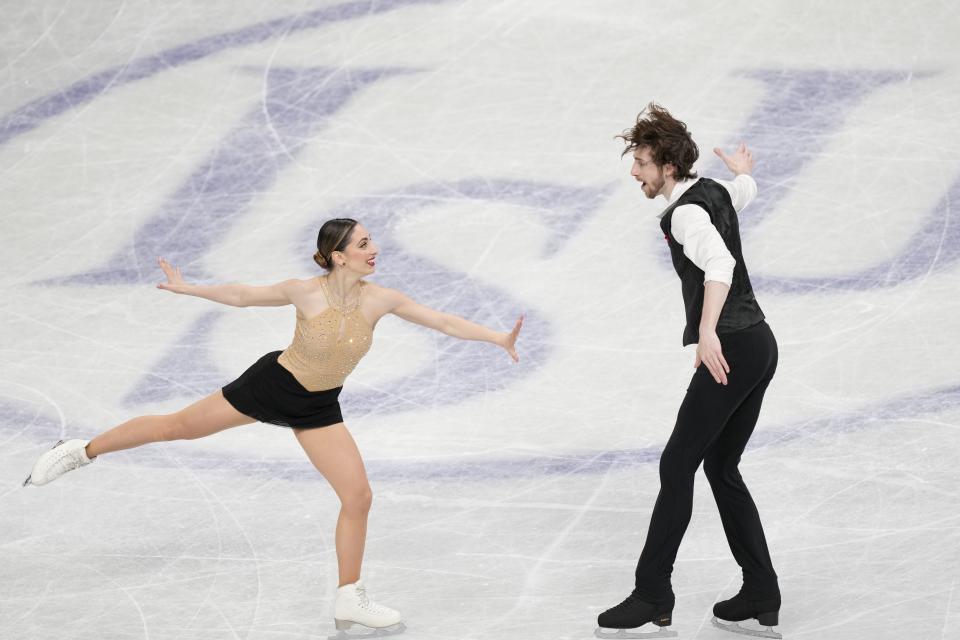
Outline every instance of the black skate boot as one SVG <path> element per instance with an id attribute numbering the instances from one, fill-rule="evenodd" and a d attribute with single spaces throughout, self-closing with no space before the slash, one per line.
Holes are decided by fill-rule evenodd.
<path id="1" fill-rule="evenodd" d="M 599 628 L 595 631 L 595 636 L 599 638 L 634 638 L 638 639 L 655 638 L 670 638 L 677 637 L 677 633 L 662 628 L 672 624 L 672 610 L 674 605 L 674 601 L 656 604 L 644 601 L 632 594 L 616 606 L 602 613 L 598 617 Z M 627 629 L 636 629 L 650 623 L 662 629 L 648 631 L 627 631 Z"/>
<path id="2" fill-rule="evenodd" d="M 777 639 L 783 638 L 781 634 L 773 631 L 772 627 L 778 625 L 778 616 L 781 605 L 781 599 L 779 594 L 768 597 L 757 598 L 745 595 L 742 591 L 729 600 L 716 603 L 713 608 L 714 617 L 713 622 L 714 626 L 732 632 L 757 637 Z M 739 625 L 738 623 L 750 619 L 756 619 L 765 629 L 755 629 Z"/>

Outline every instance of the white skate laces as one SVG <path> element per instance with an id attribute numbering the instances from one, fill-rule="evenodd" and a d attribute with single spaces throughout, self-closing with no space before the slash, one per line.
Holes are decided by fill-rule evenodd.
<path id="1" fill-rule="evenodd" d="M 383 608 L 371 603 L 367 594 L 366 588 L 359 580 L 355 585 L 356 592 L 359 602 L 359 607 L 366 611 L 374 614 L 378 613 Z"/>
<path id="2" fill-rule="evenodd" d="M 374 603 L 370 598 L 361 579 L 355 583 L 339 587 L 335 607 L 335 624 L 338 631 L 346 631 L 356 624 L 379 631 L 378 636 L 389 635 L 402 632 L 405 628 L 401 622 L 402 617 L 399 611 Z"/>
<path id="3" fill-rule="evenodd" d="M 37 486 L 46 485 L 67 472 L 90 464 L 92 460 L 88 458 L 84 450 L 89 441 L 74 439 L 65 441 L 61 440 L 52 448 L 40 456 L 29 475 L 24 482 L 23 486 L 30 484 Z"/>

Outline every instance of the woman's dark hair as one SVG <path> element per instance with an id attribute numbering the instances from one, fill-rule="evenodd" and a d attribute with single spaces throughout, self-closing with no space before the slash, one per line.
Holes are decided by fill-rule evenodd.
<path id="1" fill-rule="evenodd" d="M 670 164 L 675 167 L 674 179 L 678 181 L 698 177 L 691 169 L 699 156 L 699 151 L 685 123 L 675 118 L 665 109 L 652 101 L 638 116 L 635 125 L 616 137 L 623 139 L 627 145 L 622 156 L 639 148 L 649 148 L 654 163 L 660 167 Z"/>
<path id="2" fill-rule="evenodd" d="M 335 251 L 343 251 L 347 246 L 354 227 L 358 224 L 357 220 L 346 218 L 337 218 L 326 221 L 319 230 L 317 241 L 317 251 L 314 256 L 315 263 L 328 271 L 333 270 L 333 263 L 330 255 Z"/>

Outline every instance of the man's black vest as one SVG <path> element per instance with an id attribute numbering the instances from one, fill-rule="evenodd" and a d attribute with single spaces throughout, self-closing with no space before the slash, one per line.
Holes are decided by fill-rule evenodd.
<path id="1" fill-rule="evenodd" d="M 706 211 L 736 263 L 729 292 L 721 312 L 716 329 L 718 334 L 733 332 L 755 325 L 765 318 L 755 298 L 742 254 L 737 215 L 726 188 L 713 180 L 701 178 L 684 192 L 677 201 L 669 206 L 662 217 L 660 225 L 668 242 L 674 267 L 681 280 L 683 298 L 686 311 L 686 326 L 683 333 L 683 346 L 699 342 L 699 329 L 704 297 L 704 272 L 684 255 L 682 246 L 671 234 L 671 223 L 674 210 L 684 204 L 697 204 Z"/>

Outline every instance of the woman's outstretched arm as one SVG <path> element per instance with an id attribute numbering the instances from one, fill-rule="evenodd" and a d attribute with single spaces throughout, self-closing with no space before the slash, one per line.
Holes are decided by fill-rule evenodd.
<path id="1" fill-rule="evenodd" d="M 292 303 L 291 295 L 298 281 L 290 280 L 267 286 L 255 286 L 240 284 L 206 285 L 189 284 L 184 281 L 179 268 L 172 265 L 161 257 L 157 260 L 168 281 L 157 284 L 157 288 L 180 294 L 189 295 L 236 307 L 259 306 L 282 306 Z"/>
<path id="2" fill-rule="evenodd" d="M 407 321 L 430 328 L 459 339 L 489 342 L 505 349 L 515 362 L 520 361 L 516 349 L 516 341 L 523 324 L 523 315 L 520 316 L 510 332 L 499 332 L 452 314 L 438 311 L 418 303 L 407 296 L 395 290 L 383 288 L 378 288 L 387 306 L 386 311 Z"/>

